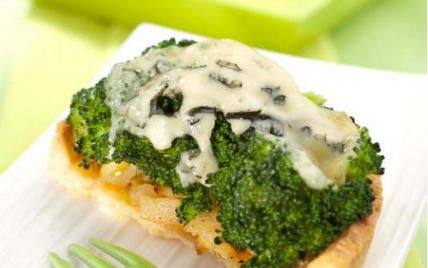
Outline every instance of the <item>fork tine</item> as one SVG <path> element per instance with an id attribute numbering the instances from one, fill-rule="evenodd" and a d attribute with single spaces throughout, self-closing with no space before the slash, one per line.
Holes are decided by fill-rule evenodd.
<path id="1" fill-rule="evenodd" d="M 71 244 L 69 247 L 69 251 L 89 266 L 89 267 L 94 268 L 117 268 L 117 267 L 106 261 L 95 255 L 87 249 L 75 244 Z"/>
<path id="2" fill-rule="evenodd" d="M 75 268 L 72 265 L 60 257 L 56 254 L 54 253 L 50 253 L 48 258 L 49 258 L 50 263 L 56 268 Z"/>
<path id="3" fill-rule="evenodd" d="M 121 247 L 115 245 L 96 238 L 92 238 L 88 240 L 91 244 L 103 251 L 117 260 L 123 264 L 127 266 L 132 266 L 142 268 L 158 268 L 154 264 L 142 257 Z"/>

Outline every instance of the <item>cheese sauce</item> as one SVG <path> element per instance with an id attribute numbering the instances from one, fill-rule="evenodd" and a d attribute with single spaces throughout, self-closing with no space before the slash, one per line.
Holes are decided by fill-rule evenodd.
<path id="1" fill-rule="evenodd" d="M 175 138 L 190 134 L 198 143 L 199 152 L 184 152 L 176 169 L 184 187 L 196 182 L 206 184 L 208 174 L 215 172 L 218 168 L 210 143 L 211 133 L 215 123 L 215 111 L 222 111 L 230 123 L 234 133 L 239 135 L 252 126 L 267 138 L 283 144 L 290 153 L 295 168 L 310 187 L 320 189 L 332 183 L 344 183 L 348 157 L 352 152 L 358 133 L 357 129 L 346 114 L 318 107 L 298 91 L 297 87 L 288 73 L 276 64 L 259 54 L 255 50 L 235 41 L 229 40 L 209 40 L 182 48 L 174 46 L 162 49 L 152 49 L 146 54 L 124 63 L 116 64 L 107 79 L 107 103 L 112 109 L 112 126 L 109 140 L 113 144 L 117 131 L 126 130 L 135 135 L 147 137 L 156 149 L 160 150 L 169 148 Z M 177 96 L 182 95 L 183 100 L 180 109 L 172 115 L 166 115 L 158 112 L 153 108 L 159 96 Z"/>

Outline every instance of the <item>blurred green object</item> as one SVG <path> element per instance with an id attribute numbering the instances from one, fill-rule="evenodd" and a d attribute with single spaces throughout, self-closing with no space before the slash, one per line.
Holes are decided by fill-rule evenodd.
<path id="1" fill-rule="evenodd" d="M 349 64 L 386 70 L 426 74 L 427 68 L 427 0 L 382 0 L 374 3 L 365 9 L 356 16 L 333 30 L 330 34 L 331 40 L 336 49 L 337 55 L 341 62 Z"/>
<path id="2" fill-rule="evenodd" d="M 263 1 L 249 0 L 162 0 L 155 1 L 141 0 L 106 1 L 98 0 L 75 1 L 69 0 L 33 0 L 38 3 L 50 4 L 109 20 L 133 27 L 142 22 L 151 22 L 215 38 L 231 38 L 245 43 L 249 45 L 282 52 L 292 52 L 313 40 L 316 36 L 329 30 L 366 4 L 376 0 L 267 0 Z"/>
<path id="3" fill-rule="evenodd" d="M 158 268 L 154 264 L 137 254 L 121 247 L 115 244 L 110 243 L 97 238 L 90 238 L 89 242 L 97 248 L 122 264 L 125 265 L 124 268 Z M 68 248 L 70 253 L 83 262 L 89 267 L 94 268 L 116 268 L 118 267 L 112 264 L 104 258 L 96 254 L 88 249 L 76 244 L 71 244 Z M 70 263 L 54 253 L 50 253 L 48 258 L 53 267 L 58 268 L 75 268 Z"/>

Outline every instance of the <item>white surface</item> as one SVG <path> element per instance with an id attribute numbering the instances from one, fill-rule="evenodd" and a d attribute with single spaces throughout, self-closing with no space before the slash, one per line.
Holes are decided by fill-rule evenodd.
<path id="1" fill-rule="evenodd" d="M 406 255 L 426 200 L 427 175 L 426 171 L 427 159 L 427 97 L 428 84 L 426 77 L 364 69 L 320 62 L 267 52 L 263 52 L 290 72 L 302 91 L 314 91 L 323 95 L 329 100 L 327 105 L 339 110 L 345 110 L 356 119 L 358 123 L 369 127 L 373 139 L 381 144 L 383 153 L 386 157 L 385 163 L 386 173 L 383 177 L 384 189 L 384 205 L 373 243 L 364 267 L 369 268 L 387 267 L 392 268 L 401 267 Z M 197 256 L 190 247 L 184 246 L 178 241 L 149 236 L 134 223 L 111 217 L 102 213 L 93 201 L 77 200 L 67 195 L 48 173 L 47 168 L 50 140 L 53 134 L 54 125 L 43 134 L 0 179 L 0 266 L 17 268 L 38 267 L 50 267 L 47 261 L 47 252 L 54 251 L 68 257 L 66 247 L 69 243 L 76 242 L 86 245 L 88 237 L 100 237 L 136 251 L 151 260 L 161 268 L 210 267 L 221 267 L 211 256 Z M 136 29 L 95 81 L 106 75 L 114 62 L 123 61 L 140 54 L 143 49 L 164 39 L 201 38 L 181 32 L 148 24 L 144 24 Z"/>

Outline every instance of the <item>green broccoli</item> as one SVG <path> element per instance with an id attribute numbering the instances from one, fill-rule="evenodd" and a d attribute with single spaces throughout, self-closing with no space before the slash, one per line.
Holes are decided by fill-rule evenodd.
<path id="1" fill-rule="evenodd" d="M 184 189 L 181 185 L 180 179 L 174 168 L 178 165 L 182 153 L 189 150 L 198 149 L 197 144 L 192 137 L 188 136 L 181 137 L 174 140 L 172 146 L 166 150 L 158 151 L 154 148 L 148 138 L 144 137 L 140 138 L 126 131 L 117 134 L 117 135 L 114 145 L 115 150 L 112 156 L 114 161 L 118 163 L 124 161 L 133 164 L 143 171 L 148 176 L 160 185 L 171 187 L 175 193 L 183 193 Z"/>
<path id="2" fill-rule="evenodd" d="M 83 161 L 81 164 L 87 169 L 92 162 L 104 163 L 108 163 L 109 145 L 108 138 L 111 125 L 111 109 L 105 104 L 106 94 L 104 84 L 106 79 L 102 79 L 93 87 L 87 89 L 83 89 L 73 96 L 69 114 L 67 118 L 67 123 L 73 126 L 73 131 L 75 142 L 75 151 L 83 156 Z"/>
<path id="3" fill-rule="evenodd" d="M 347 174 L 347 178 L 351 179 L 363 176 L 367 174 L 377 174 L 381 175 L 384 173 L 384 169 L 382 167 L 382 163 L 384 159 L 384 156 L 379 154 L 381 150 L 378 143 L 373 143 L 371 140 L 368 129 L 364 127 L 359 127 L 359 138 L 357 141 L 358 147 L 354 148 L 355 155 L 349 158 L 349 165 Z"/>
<path id="4" fill-rule="evenodd" d="M 142 55 L 144 55 L 151 49 L 161 49 L 173 46 L 182 47 L 186 47 L 197 42 L 194 42 L 196 41 L 184 39 L 179 41 L 178 44 L 175 39 L 176 38 L 170 38 L 169 40 L 165 40 L 160 42 L 157 44 L 146 48 L 142 53 Z"/>
<path id="5" fill-rule="evenodd" d="M 111 125 L 111 117 L 112 112 L 110 108 L 106 103 L 107 98 L 106 91 L 106 78 L 103 78 L 93 87 L 81 90 L 73 96 L 70 108 L 70 112 L 67 118 L 67 123 L 73 126 L 73 131 L 75 142 L 74 150 L 83 156 L 82 166 L 88 168 L 91 163 L 100 163 L 105 164 L 112 161 L 109 157 L 110 150 L 109 137 L 109 133 Z M 175 96 L 162 96 L 157 99 L 156 105 L 165 115 L 171 115 L 180 108 L 182 101 L 182 95 L 178 94 Z M 146 54 L 151 49 L 161 49 L 171 46 L 186 47 L 196 42 L 189 40 L 182 40 L 177 43 L 173 37 L 171 39 L 163 41 L 156 45 L 147 48 L 142 54 Z"/>
<path id="6" fill-rule="evenodd" d="M 193 183 L 195 184 L 190 185 L 184 189 L 185 194 L 181 201 L 180 205 L 176 211 L 178 217 L 182 223 L 187 223 L 194 219 L 199 213 L 204 212 L 210 212 L 212 208 L 213 201 L 211 196 L 211 192 L 210 188 L 204 186 L 198 183 Z"/>
<path id="7" fill-rule="evenodd" d="M 251 127 L 241 135 L 235 135 L 224 114 L 220 112 L 215 112 L 216 120 L 210 141 L 219 168 L 217 172 L 209 174 L 208 182 L 211 187 L 196 183 L 184 188 L 175 169 L 183 152 L 198 151 L 198 145 L 192 137 L 187 135 L 175 139 L 170 148 L 163 150 L 156 150 L 148 138 L 136 136 L 124 130 L 118 131 L 112 145 L 109 138 L 112 112 L 106 103 L 106 92 L 103 79 L 94 87 L 82 90 L 73 97 L 67 122 L 73 126 L 76 152 L 83 155 L 82 167 L 89 168 L 91 162 L 106 163 L 113 161 L 119 163 L 123 161 L 135 165 L 151 178 L 154 184 L 171 187 L 174 193 L 182 197 L 181 204 L 176 211 L 178 217 L 184 225 L 204 211 L 210 212 L 214 205 L 219 207 L 218 220 L 222 227 L 216 242 L 226 241 L 240 250 L 249 249 L 256 253 L 255 257 L 243 264 L 243 267 L 292 267 L 297 261 L 313 258 L 322 251 L 350 225 L 356 221 L 370 214 L 374 197 L 370 187 L 371 181 L 365 177 L 369 173 L 383 174 L 381 165 L 384 157 L 379 155 L 380 149 L 378 144 L 372 142 L 366 128 L 358 127 L 360 135 L 354 156 L 350 157 L 346 183 L 317 190 L 310 188 L 294 169 L 286 146 L 272 142 Z M 157 114 L 172 116 L 179 110 L 183 99 L 183 95 L 159 96 L 153 106 Z M 168 46 L 188 46 L 192 41 L 178 42 L 172 39 L 148 49 L 161 49 Z"/>
<path id="8" fill-rule="evenodd" d="M 224 151 L 234 146 L 235 150 L 229 157 L 228 164 L 223 166 L 215 173 L 210 176 L 209 182 L 213 185 L 211 189 L 221 210 L 218 218 L 223 228 L 222 239 L 241 250 L 249 248 L 256 252 L 256 257 L 244 264 L 244 267 L 290 267 L 299 259 L 312 258 L 322 251 L 351 224 L 371 213 L 371 202 L 375 199 L 370 188 L 371 181 L 364 176 L 356 178 L 340 186 L 332 186 L 322 190 L 315 190 L 308 187 L 304 181 L 295 170 L 285 147 L 269 141 L 252 129 L 230 141 L 234 144 L 224 144 L 222 149 L 217 146 L 216 150 Z M 228 123 L 219 116 L 216 120 L 222 122 L 217 128 L 229 128 Z M 230 129 L 222 131 L 233 135 Z"/>

